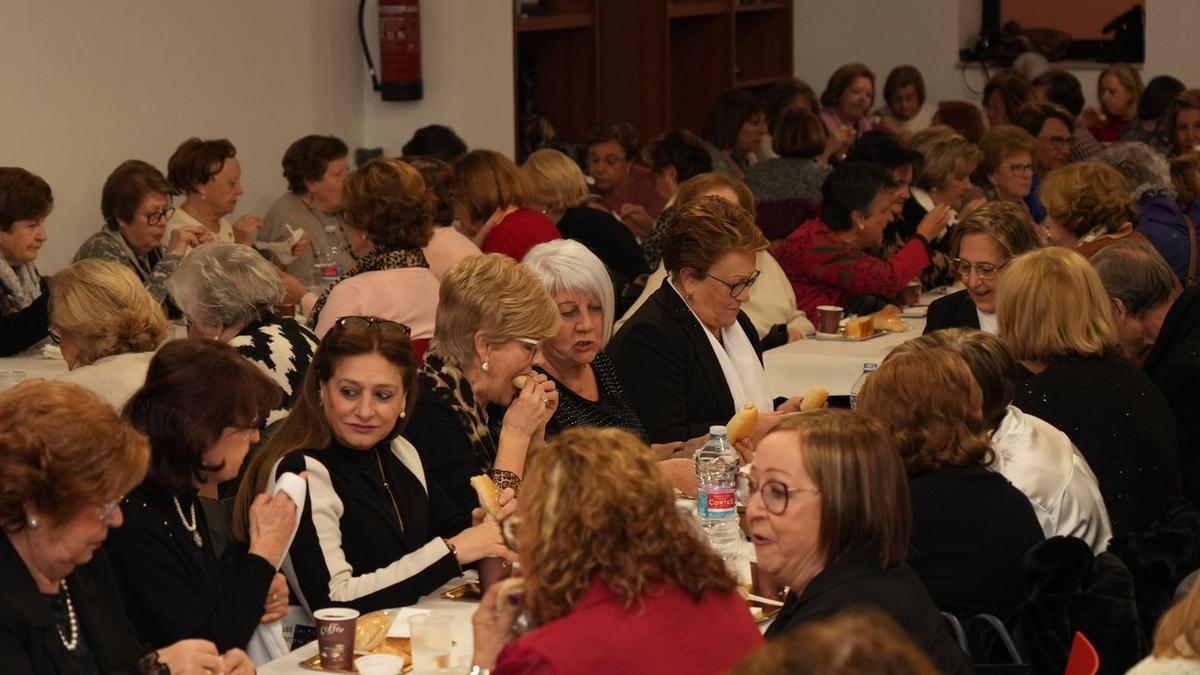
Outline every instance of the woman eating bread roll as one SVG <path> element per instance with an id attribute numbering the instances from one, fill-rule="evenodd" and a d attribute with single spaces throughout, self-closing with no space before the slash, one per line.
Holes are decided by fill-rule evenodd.
<path id="1" fill-rule="evenodd" d="M 417 397 L 412 347 L 406 326 L 374 317 L 343 317 L 327 332 L 306 375 L 300 399 L 290 415 L 253 460 L 239 490 L 234 519 L 235 535 L 245 536 L 249 504 L 262 492 L 271 493 L 276 479 L 287 472 L 307 472 L 308 500 L 300 514 L 298 529 L 282 568 L 307 611 L 333 606 L 348 606 L 363 612 L 412 604 L 461 572 L 461 567 L 487 556 L 508 555 L 495 522 L 483 522 L 483 513 L 461 510 L 425 472 L 416 449 L 399 435 L 412 415 Z M 512 503 L 512 491 L 501 491 L 497 502 Z"/>

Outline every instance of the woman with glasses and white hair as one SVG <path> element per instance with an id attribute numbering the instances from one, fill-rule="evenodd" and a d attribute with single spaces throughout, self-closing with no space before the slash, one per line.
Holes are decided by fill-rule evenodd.
<path id="1" fill-rule="evenodd" d="M 1023 203 L 1009 201 L 993 201 L 981 207 L 954 228 L 951 245 L 952 269 L 967 288 L 936 300 L 929 306 L 925 334 L 951 327 L 975 328 L 993 334 L 998 332 L 995 305 L 995 288 L 1002 273 L 1014 257 L 1041 247 L 1038 235 Z"/>
<path id="2" fill-rule="evenodd" d="M 119 263 L 131 269 L 158 303 L 165 302 L 167 295 L 166 283 L 190 248 L 212 240 L 212 233 L 199 225 L 183 225 L 173 230 L 165 246 L 163 241 L 167 223 L 176 210 L 171 205 L 171 185 L 157 168 L 141 160 L 126 160 L 109 175 L 102 189 L 101 210 L 104 220 L 103 228 L 84 242 L 74 256 L 74 261 L 95 258 Z"/>
<path id="3" fill-rule="evenodd" d="M 213 243 L 196 248 L 183 261 L 168 283 L 168 290 L 187 320 L 189 337 L 209 338 L 231 344 L 242 356 L 258 365 L 283 391 L 282 402 L 267 417 L 266 423 L 270 424 L 285 416 L 298 396 L 301 381 L 316 348 L 317 340 L 313 333 L 293 319 L 276 315 L 272 308 L 283 300 L 284 290 L 273 265 L 252 248 L 231 243 Z"/>

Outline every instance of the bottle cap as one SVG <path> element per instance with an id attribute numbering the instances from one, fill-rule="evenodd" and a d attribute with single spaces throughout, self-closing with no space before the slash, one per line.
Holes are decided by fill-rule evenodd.
<path id="1" fill-rule="evenodd" d="M 726 426 L 722 425 L 712 425 L 709 429 L 709 434 L 713 436 L 727 436 L 727 431 Z"/>
<path id="2" fill-rule="evenodd" d="M 878 367 L 876 363 L 864 363 L 863 368 L 863 372 L 871 372 L 875 371 Z"/>

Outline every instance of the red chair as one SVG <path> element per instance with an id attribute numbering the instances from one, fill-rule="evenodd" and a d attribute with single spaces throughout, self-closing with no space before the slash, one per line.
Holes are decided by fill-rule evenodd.
<path id="1" fill-rule="evenodd" d="M 820 215 L 820 202 L 808 199 L 788 198 L 789 199 L 766 200 L 757 202 L 756 211 L 757 224 L 766 237 L 771 241 L 783 240 L 804 222 Z"/>
<path id="2" fill-rule="evenodd" d="M 1076 632 L 1073 641 L 1064 675 L 1095 675 L 1099 669 L 1100 661 L 1097 651 L 1087 638 L 1080 632 Z"/>

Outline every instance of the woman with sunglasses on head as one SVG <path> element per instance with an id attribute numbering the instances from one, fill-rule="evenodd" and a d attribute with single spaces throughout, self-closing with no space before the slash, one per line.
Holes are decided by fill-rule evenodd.
<path id="1" fill-rule="evenodd" d="M 171 185 L 157 168 L 141 160 L 127 160 L 117 167 L 106 180 L 101 193 L 101 210 L 104 220 L 103 228 L 84 242 L 74 256 L 74 262 L 94 257 L 130 267 L 157 302 L 164 303 L 167 297 L 167 281 L 179 266 L 181 260 L 190 248 L 212 241 L 212 233 L 200 225 L 183 225 L 171 231 L 169 239 L 164 243 L 167 222 L 176 211 L 171 205 Z"/>
<path id="2" fill-rule="evenodd" d="M 296 521 L 296 506 L 286 494 L 259 497 L 249 509 L 250 535 L 243 546 L 228 546 L 220 555 L 215 549 L 214 532 L 220 525 L 209 520 L 198 495 L 236 477 L 252 443 L 258 442 L 260 422 L 282 397 L 278 386 L 231 347 L 213 340 L 188 339 L 169 342 L 157 352 L 147 373 L 145 385 L 127 402 L 123 414 L 133 427 L 146 434 L 150 443 L 150 467 L 145 480 L 121 502 L 126 525 L 111 533 L 105 547 L 114 564 L 125 607 L 142 641 L 155 647 L 191 636 L 213 641 L 219 649 L 245 648 L 258 625 L 283 618 L 288 606 L 288 586 L 277 571 Z M 216 396 L 211 383 L 220 383 L 221 391 Z"/>
<path id="3" fill-rule="evenodd" d="M 825 410 L 800 414 L 778 424 L 759 442 L 749 476 L 741 479 L 739 486 L 759 570 L 790 590 L 786 602 L 765 634 L 769 641 L 790 632 L 793 628 L 858 607 L 880 610 L 896 621 L 943 673 L 971 673 L 968 660 L 946 631 L 941 615 L 913 569 L 906 564 L 912 523 L 908 480 L 893 437 L 873 421 L 855 412 Z"/>
<path id="4" fill-rule="evenodd" d="M 428 480 L 416 448 L 399 435 L 412 415 L 417 400 L 416 369 L 406 326 L 375 317 L 342 317 L 327 332 L 305 378 L 302 393 L 294 410 L 252 461 L 238 494 L 234 518 L 234 536 L 254 541 L 253 505 L 264 491 L 269 494 L 280 474 L 307 472 L 308 499 L 299 517 L 299 526 L 283 568 L 309 612 L 329 606 L 350 606 L 363 612 L 411 604 L 461 572 L 461 566 L 491 555 L 506 555 L 496 523 L 480 523 L 482 512 L 477 512 L 474 527 L 471 512 L 457 508 L 435 480 Z M 499 499 L 507 504 L 513 493 L 505 491 Z"/>
<path id="5" fill-rule="evenodd" d="M 993 201 L 981 207 L 956 226 L 951 241 L 952 269 L 967 288 L 938 299 L 929 305 L 925 334 L 951 327 L 977 328 L 993 334 L 998 332 L 995 310 L 995 288 L 1003 271 L 1015 256 L 1040 248 L 1039 236 L 1023 204 L 1009 201 Z"/>

